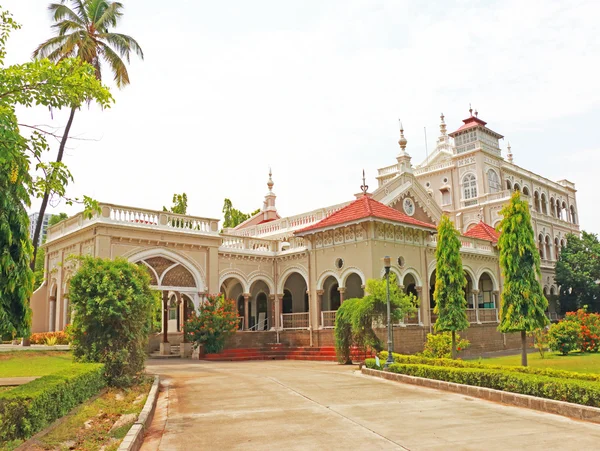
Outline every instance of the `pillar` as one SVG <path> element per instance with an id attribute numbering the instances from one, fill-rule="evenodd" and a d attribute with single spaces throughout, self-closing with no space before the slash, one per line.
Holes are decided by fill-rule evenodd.
<path id="1" fill-rule="evenodd" d="M 56 311 L 56 296 L 50 296 L 49 299 L 49 331 L 51 332 L 55 331 Z"/>
<path id="2" fill-rule="evenodd" d="M 164 290 L 162 298 L 163 298 L 163 339 L 160 345 L 160 355 L 170 355 L 171 351 L 171 347 L 168 338 L 168 320 L 169 306 L 168 304 L 169 300 L 168 291 Z"/>
<path id="3" fill-rule="evenodd" d="M 318 290 L 316 291 L 317 299 L 317 304 L 316 309 L 317 319 L 316 328 L 319 329 L 323 328 L 322 313 L 321 315 L 322 309 L 322 302 L 323 298 L 324 290 Z"/>
<path id="4" fill-rule="evenodd" d="M 183 334 L 182 341 L 180 348 L 180 358 L 187 358 L 191 356 L 192 352 L 192 344 L 188 342 L 185 326 L 188 316 L 188 311 L 187 300 L 182 296 L 178 293 L 180 300 L 182 304 L 182 325 L 181 329 Z"/>
<path id="5" fill-rule="evenodd" d="M 271 324 L 271 329 L 276 329 L 278 324 L 277 313 L 277 298 L 275 294 L 269 294 L 269 299 L 271 306 L 271 319 L 269 322 L 270 326 Z"/>
<path id="6" fill-rule="evenodd" d="M 427 312 L 423 310 L 425 309 L 423 308 L 428 308 L 428 303 L 424 303 L 423 300 L 423 287 L 421 286 L 415 286 L 415 290 L 417 291 L 417 296 L 419 300 L 419 307 L 418 305 L 419 316 L 418 321 L 419 325 L 423 325 L 423 318 L 427 317 Z"/>
<path id="7" fill-rule="evenodd" d="M 249 329 L 249 310 L 248 312 L 250 294 L 248 293 L 243 293 L 244 301 L 244 329 L 247 330 Z"/>
<path id="8" fill-rule="evenodd" d="M 278 314 L 279 328 L 281 330 L 283 330 L 282 313 L 283 315 L 283 298 L 284 294 L 282 293 L 283 294 L 278 294 L 276 295 L 278 299 L 277 302 L 278 307 L 279 305 L 279 316 Z"/>
<path id="9" fill-rule="evenodd" d="M 499 303 L 500 297 L 499 298 L 500 293 L 498 290 L 494 290 L 492 293 L 492 294 L 494 298 L 494 303 L 496 311 L 496 322 L 499 322 L 499 311 L 500 307 Z"/>
<path id="10" fill-rule="evenodd" d="M 341 305 L 344 301 L 344 294 L 346 289 L 344 288 L 346 287 L 340 287 L 339 286 L 338 291 L 340 294 L 340 303 Z"/>
<path id="11" fill-rule="evenodd" d="M 479 290 L 473 289 L 475 290 L 472 290 L 473 301 L 473 305 L 475 310 L 475 316 L 477 324 L 481 324 L 481 322 L 479 318 L 479 314 L 478 299 Z"/>

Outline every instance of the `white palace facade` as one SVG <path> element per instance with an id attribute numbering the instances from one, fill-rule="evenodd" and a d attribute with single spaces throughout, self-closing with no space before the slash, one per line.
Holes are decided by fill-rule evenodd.
<path id="1" fill-rule="evenodd" d="M 550 302 L 549 317 L 559 314 L 556 302 L 558 288 L 554 280 L 554 264 L 568 233 L 579 233 L 575 184 L 566 180 L 553 181 L 514 164 L 509 144 L 507 158 L 503 158 L 498 141 L 503 137 L 472 113 L 456 131 L 448 134 L 443 114 L 435 150 L 419 165 L 413 166 L 402 130 L 394 163 L 378 170 L 378 188 L 350 197 L 347 202 L 288 217 L 279 217 L 270 173 L 262 211 L 237 227 L 220 231 L 219 220 L 103 203 L 100 212 L 88 220 L 81 213 L 47 229 L 45 283 L 32 295 L 33 332 L 61 330 L 70 322 L 69 281 L 76 269 L 69 255 L 90 255 L 106 258 L 122 257 L 149 268 L 153 288 L 163 292 L 168 329 L 161 341 L 180 342 L 182 319 L 188 309 L 198 309 L 207 293 L 222 292 L 237 302 L 241 328 L 231 346 L 242 346 L 261 340 L 287 340 L 291 344 L 331 343 L 336 310 L 345 299 L 363 296 L 366 279 L 383 276 L 383 256 L 392 256 L 392 269 L 404 290 L 414 293 L 421 301 L 417 314 L 397 324 L 399 349 L 410 352 L 420 348 L 435 319 L 431 300 L 435 278 L 436 225 L 443 214 L 448 215 L 462 234 L 462 258 L 467 280 L 468 315 L 471 325 L 466 335 L 480 349 L 501 349 L 511 345 L 512 337 L 496 332 L 502 280 L 498 260 L 496 225 L 501 221 L 500 210 L 516 189 L 529 201 L 542 264 L 541 284 Z"/>

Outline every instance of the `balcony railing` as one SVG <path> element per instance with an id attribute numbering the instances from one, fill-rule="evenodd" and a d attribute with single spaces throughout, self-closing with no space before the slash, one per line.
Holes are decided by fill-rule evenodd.
<path id="1" fill-rule="evenodd" d="M 333 310 L 334 311 L 322 311 L 321 314 L 321 321 L 322 327 L 327 329 L 332 328 L 334 328 L 335 324 L 335 320 L 337 311 Z"/>
<path id="2" fill-rule="evenodd" d="M 176 214 L 167 212 L 101 203 L 99 213 L 94 213 L 91 218 L 85 218 L 82 212 L 49 228 L 47 234 L 47 243 L 94 223 L 102 223 L 157 230 L 181 232 L 185 233 L 218 235 L 218 219 L 207 218 Z"/>
<path id="3" fill-rule="evenodd" d="M 283 329 L 309 329 L 309 312 L 303 312 L 301 313 L 289 313 L 281 315 L 281 323 Z"/>
<path id="4" fill-rule="evenodd" d="M 498 313 L 498 309 L 494 308 L 469 308 L 466 310 L 468 322 L 472 324 L 487 323 L 499 323 Z M 437 319 L 438 315 L 434 314 L 433 309 L 430 309 L 431 320 L 431 324 L 434 324 Z"/>

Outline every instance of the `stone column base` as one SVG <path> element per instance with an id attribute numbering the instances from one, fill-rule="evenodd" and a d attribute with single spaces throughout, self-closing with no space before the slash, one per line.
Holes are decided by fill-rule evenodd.
<path id="1" fill-rule="evenodd" d="M 181 358 L 190 358 L 192 354 L 192 343 L 181 343 L 180 346 L 180 354 Z"/>
<path id="2" fill-rule="evenodd" d="M 171 353 L 171 344 L 167 342 L 161 342 L 160 345 L 160 355 L 170 355 Z"/>

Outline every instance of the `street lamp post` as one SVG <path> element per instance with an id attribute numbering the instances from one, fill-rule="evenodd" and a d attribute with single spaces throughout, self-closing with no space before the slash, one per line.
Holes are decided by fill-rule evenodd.
<path id="1" fill-rule="evenodd" d="M 384 366 L 384 369 L 386 369 L 394 362 L 392 354 L 393 352 L 393 334 L 391 320 L 391 313 L 390 292 L 389 279 L 391 264 L 390 257 L 386 256 L 384 259 L 384 266 L 386 278 L 387 312 L 388 343 L 388 357 Z"/>

